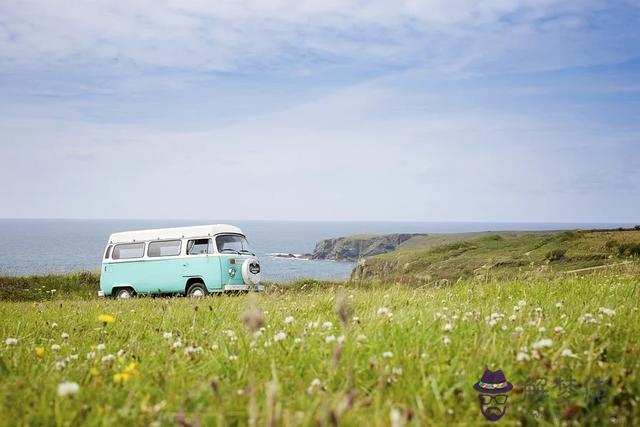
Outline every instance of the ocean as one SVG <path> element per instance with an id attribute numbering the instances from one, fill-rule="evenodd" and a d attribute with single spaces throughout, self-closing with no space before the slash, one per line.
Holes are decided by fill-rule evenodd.
<path id="1" fill-rule="evenodd" d="M 559 223 L 403 222 L 330 222 L 308 221 L 245 221 L 223 220 L 118 220 L 0 219 L 0 275 L 26 275 L 69 272 L 87 270 L 99 270 L 102 256 L 108 237 L 113 232 L 131 230 L 217 223 L 226 223 L 239 226 L 247 236 L 253 250 L 261 261 L 264 281 L 289 281 L 303 278 L 340 279 L 349 277 L 354 264 L 349 262 L 321 261 L 281 258 L 272 255 L 278 253 L 302 254 L 311 252 L 319 240 L 355 234 L 420 233 L 438 233 L 509 230 L 550 230 L 629 227 L 635 224 Z"/>

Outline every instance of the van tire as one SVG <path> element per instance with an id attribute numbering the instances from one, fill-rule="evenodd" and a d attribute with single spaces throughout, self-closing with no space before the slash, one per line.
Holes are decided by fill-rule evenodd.
<path id="1" fill-rule="evenodd" d="M 186 293 L 187 297 L 194 297 L 192 298 L 204 297 L 208 295 L 208 292 L 206 287 L 203 282 L 194 282 L 188 288 Z"/>
<path id="2" fill-rule="evenodd" d="M 117 288 L 113 293 L 113 297 L 116 299 L 128 299 L 132 298 L 135 294 L 135 293 L 132 288 L 125 287 L 123 288 Z"/>

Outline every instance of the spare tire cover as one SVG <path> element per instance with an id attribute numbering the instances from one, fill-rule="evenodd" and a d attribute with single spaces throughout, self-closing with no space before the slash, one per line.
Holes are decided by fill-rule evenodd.
<path id="1" fill-rule="evenodd" d="M 261 277 L 261 267 L 259 261 L 255 258 L 249 258 L 244 261 L 242 265 L 242 275 L 244 282 L 248 285 L 255 284 L 259 284 Z"/>

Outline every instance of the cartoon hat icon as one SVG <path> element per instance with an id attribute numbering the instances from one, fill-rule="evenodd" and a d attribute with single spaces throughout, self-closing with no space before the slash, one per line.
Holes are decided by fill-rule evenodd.
<path id="1" fill-rule="evenodd" d="M 512 390 L 513 386 L 510 382 L 507 381 L 502 370 L 492 371 L 487 369 L 483 374 L 481 380 L 474 384 L 474 389 L 482 393 L 493 394 L 502 394 Z"/>

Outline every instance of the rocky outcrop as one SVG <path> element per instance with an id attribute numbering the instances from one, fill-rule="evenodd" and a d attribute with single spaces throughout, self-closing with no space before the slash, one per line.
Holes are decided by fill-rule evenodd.
<path id="1" fill-rule="evenodd" d="M 406 234 L 375 235 L 371 236 L 359 236 L 343 237 L 332 239 L 326 239 L 319 242 L 316 246 L 312 255 L 312 259 L 334 260 L 347 261 L 356 261 L 362 258 L 381 254 L 391 252 L 397 249 L 399 245 L 415 236 L 423 235 L 421 234 Z"/>

